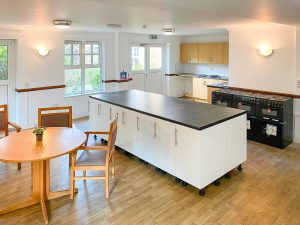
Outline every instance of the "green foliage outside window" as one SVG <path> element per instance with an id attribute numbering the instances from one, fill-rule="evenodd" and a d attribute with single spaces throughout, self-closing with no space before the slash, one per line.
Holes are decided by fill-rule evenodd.
<path id="1" fill-rule="evenodd" d="M 6 46 L 0 46 L 0 80 L 7 80 L 8 78 L 8 47 Z"/>

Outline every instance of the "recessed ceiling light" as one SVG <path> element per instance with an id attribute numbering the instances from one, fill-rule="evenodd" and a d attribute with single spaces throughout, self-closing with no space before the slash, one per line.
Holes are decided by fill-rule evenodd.
<path id="1" fill-rule="evenodd" d="M 168 35 L 173 35 L 175 31 L 173 28 L 163 28 L 162 30 L 163 34 Z"/>
<path id="2" fill-rule="evenodd" d="M 123 26 L 119 24 L 107 24 L 107 27 L 112 28 L 120 28 Z"/>
<path id="3" fill-rule="evenodd" d="M 58 28 L 59 29 L 66 29 L 70 28 L 72 21 L 66 20 L 53 20 L 53 23 L 54 27 Z"/>

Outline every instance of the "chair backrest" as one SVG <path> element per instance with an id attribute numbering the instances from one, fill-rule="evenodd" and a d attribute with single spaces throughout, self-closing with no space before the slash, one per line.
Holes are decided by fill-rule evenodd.
<path id="1" fill-rule="evenodd" d="M 118 118 L 118 114 L 117 114 L 114 120 L 113 121 L 112 123 L 111 121 L 110 128 L 108 142 L 109 151 L 112 152 L 112 149 L 113 151 L 115 147 L 115 143 L 117 135 L 117 130 Z"/>
<path id="2" fill-rule="evenodd" d="M 0 132 L 3 132 L 4 131 L 5 136 L 8 136 L 8 106 L 6 105 L 0 105 Z"/>
<path id="3" fill-rule="evenodd" d="M 38 111 L 38 126 L 41 127 L 67 127 L 72 128 L 72 106 L 61 106 L 63 107 L 59 107 L 39 108 Z M 48 111 L 53 111 L 51 112 Z"/>

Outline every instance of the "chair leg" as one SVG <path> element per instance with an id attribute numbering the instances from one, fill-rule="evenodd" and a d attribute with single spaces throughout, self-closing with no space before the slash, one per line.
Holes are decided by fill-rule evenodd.
<path id="1" fill-rule="evenodd" d="M 106 182 L 106 198 L 109 198 L 109 164 L 107 164 L 106 167 L 106 180 L 105 178 Z"/>
<path id="2" fill-rule="evenodd" d="M 18 163 L 18 170 L 21 170 L 22 166 L 21 167 L 21 163 Z"/>
<path id="3" fill-rule="evenodd" d="M 115 153 L 113 153 L 112 160 L 112 177 L 114 180 L 115 176 Z"/>

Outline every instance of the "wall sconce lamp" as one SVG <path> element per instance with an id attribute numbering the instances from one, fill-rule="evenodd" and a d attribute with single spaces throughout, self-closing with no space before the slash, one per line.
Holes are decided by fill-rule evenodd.
<path id="1" fill-rule="evenodd" d="M 272 55 L 273 53 L 273 49 L 269 46 L 265 44 L 263 46 L 262 44 L 259 48 L 259 51 L 262 56 L 267 56 L 265 57 Z"/>
<path id="2" fill-rule="evenodd" d="M 39 55 L 42 56 L 47 56 L 49 54 L 50 50 L 46 48 L 42 47 L 41 46 L 38 50 Z"/>

